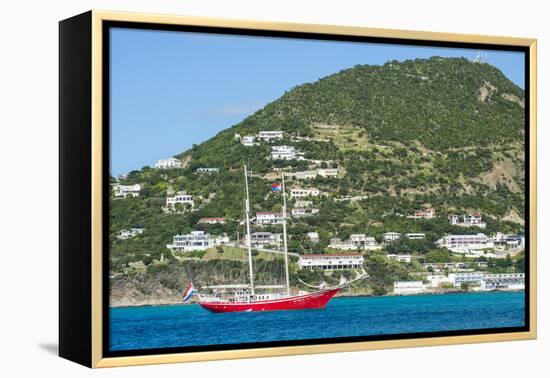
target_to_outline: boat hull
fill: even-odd
[[[200,302],[200,305],[207,310],[214,313],[235,312],[248,312],[267,311],[290,310],[321,309],[325,307],[328,302],[339,290],[339,288],[322,290],[311,293],[272,300],[258,301],[247,303],[221,302]]]

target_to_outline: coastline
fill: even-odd
[[[341,294],[337,295],[332,299],[347,298],[373,298],[396,297],[405,297],[428,296],[455,294],[474,294],[497,293],[501,293],[524,292],[524,289],[515,289],[511,290],[498,290],[476,291],[453,290],[424,292],[412,294],[399,294],[389,293],[384,295],[360,294]],[[110,304],[109,309],[131,308],[165,306],[195,305],[200,303],[196,300],[193,299],[184,304],[181,300],[177,301],[143,301],[133,304]]]

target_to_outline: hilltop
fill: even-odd
[[[525,193],[524,150],[524,92],[493,66],[464,59],[435,57],[401,62],[392,61],[381,66],[359,65],[310,83],[300,85],[232,127],[176,156],[182,163],[182,168],[165,170],[146,167],[129,173],[120,183],[142,185],[139,198],[111,199],[111,258],[113,270],[121,272],[129,262],[142,261],[147,265],[162,255],[169,257],[166,247],[174,235],[201,229],[213,234],[234,234],[242,215],[243,183],[242,164],[246,163],[254,174],[250,181],[252,211],[280,211],[280,196],[269,192],[270,185],[278,176],[279,167],[293,173],[332,168],[339,170],[336,176],[290,179],[287,187],[316,187],[324,194],[312,201],[319,212],[317,216],[293,219],[289,224],[290,250],[299,253],[324,251],[331,237],[337,236],[343,239],[354,233],[373,235],[379,240],[384,232],[425,232],[427,242],[432,243],[446,232],[464,233],[469,231],[449,225],[447,215],[475,210],[479,211],[487,223],[486,233],[503,232],[519,233],[523,230]],[[176,214],[163,211],[167,196],[183,191],[196,197],[195,209]],[[283,139],[246,146],[241,142],[244,136],[257,134],[263,131],[283,131]],[[302,159],[270,159],[271,149],[277,145],[293,146]],[[406,215],[423,208],[434,208],[440,217],[432,221],[407,219]],[[116,239],[118,231],[132,227],[144,227],[147,231],[135,238],[121,242]],[[212,225],[197,224],[201,217],[226,217],[228,223]],[[318,231],[321,242],[313,244],[306,237],[307,231]],[[196,169],[215,166],[220,172],[200,175]],[[418,250],[426,254],[431,248],[427,244]]]

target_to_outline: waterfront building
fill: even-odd
[[[336,253],[334,254],[309,254],[301,255],[298,262],[300,269],[317,269],[330,270],[353,269],[357,269],[363,266],[364,259],[361,253]]]
[[[136,236],[142,234],[145,230],[145,228],[131,228],[129,229],[125,229],[120,231],[118,235],[116,237],[121,240],[125,240]]]
[[[510,290],[521,290],[525,289],[525,273],[502,273],[500,274],[484,274],[481,283],[481,290],[495,290],[499,289]]]
[[[173,251],[198,251],[205,250],[209,248],[227,243],[230,240],[225,236],[217,237],[213,237],[207,233],[203,231],[193,231],[189,234],[179,235],[174,235],[172,244],[168,244],[167,248]]]
[[[443,284],[453,284],[450,278],[443,274],[432,274],[434,275],[430,275],[426,276],[426,281],[428,281],[428,285],[427,286],[431,288],[437,288],[441,286]]]
[[[482,233],[472,234],[461,235],[453,234],[447,235],[440,239],[435,243],[442,248],[446,248],[454,252],[464,253],[470,250],[481,249],[494,248],[493,240],[486,235]]]
[[[180,192],[174,196],[166,198],[166,206],[169,208],[175,208],[176,203],[179,203],[185,206],[187,204],[191,206],[192,208],[194,205],[194,200],[192,195],[186,194],[186,192]]]
[[[320,190],[316,188],[298,188],[300,187],[291,189],[290,193],[290,197],[293,198],[299,198],[314,197],[318,197],[320,194]]]
[[[172,158],[165,159],[161,159],[157,160],[154,164],[154,168],[157,169],[168,169],[181,168],[182,166],[182,162],[178,159],[171,157]]]
[[[394,294],[399,295],[417,294],[421,293],[425,291],[425,287],[422,281],[394,281]]]
[[[207,224],[225,224],[226,222],[225,218],[221,217],[212,217],[208,218],[200,218],[198,223]]]
[[[406,232],[405,237],[411,240],[420,240],[425,238],[425,234],[423,233],[407,233]]]
[[[396,232],[387,232],[382,235],[382,237],[384,242],[391,242],[397,240],[401,237],[401,234]]]
[[[140,184],[130,185],[126,185],[114,184],[113,186],[113,190],[115,198],[138,197],[140,194],[141,189],[141,185]]]
[[[448,276],[451,283],[456,287],[460,287],[462,283],[466,283],[476,285],[480,284],[483,277],[483,272],[470,272],[450,273]]]
[[[255,222],[259,225],[274,225],[283,224],[283,213],[281,212],[256,212],[256,217]],[[287,220],[288,218],[288,213],[287,215]]]
[[[387,253],[386,258],[400,262],[409,263],[413,260],[412,259],[411,255],[407,254],[388,254]]]
[[[257,135],[258,139],[266,141],[276,140],[279,139],[283,139],[283,131],[260,131]]]
[[[200,174],[208,174],[219,173],[220,169],[220,168],[205,167],[201,167],[196,169],[196,172]]]
[[[427,220],[435,218],[435,210],[432,208],[424,210],[417,210],[411,215],[407,216],[407,218],[414,219],[427,219]]]

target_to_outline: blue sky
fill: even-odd
[[[173,156],[213,136],[218,132],[235,124],[282,95],[285,91],[306,82],[310,82],[358,64],[380,65],[390,60],[403,60],[436,56],[461,56],[471,59],[478,54],[477,50],[323,41],[219,35],[115,28],[111,30],[111,173],[115,176],[151,164],[158,159]],[[485,50],[489,63],[501,69],[508,78],[524,88],[524,53]]]

